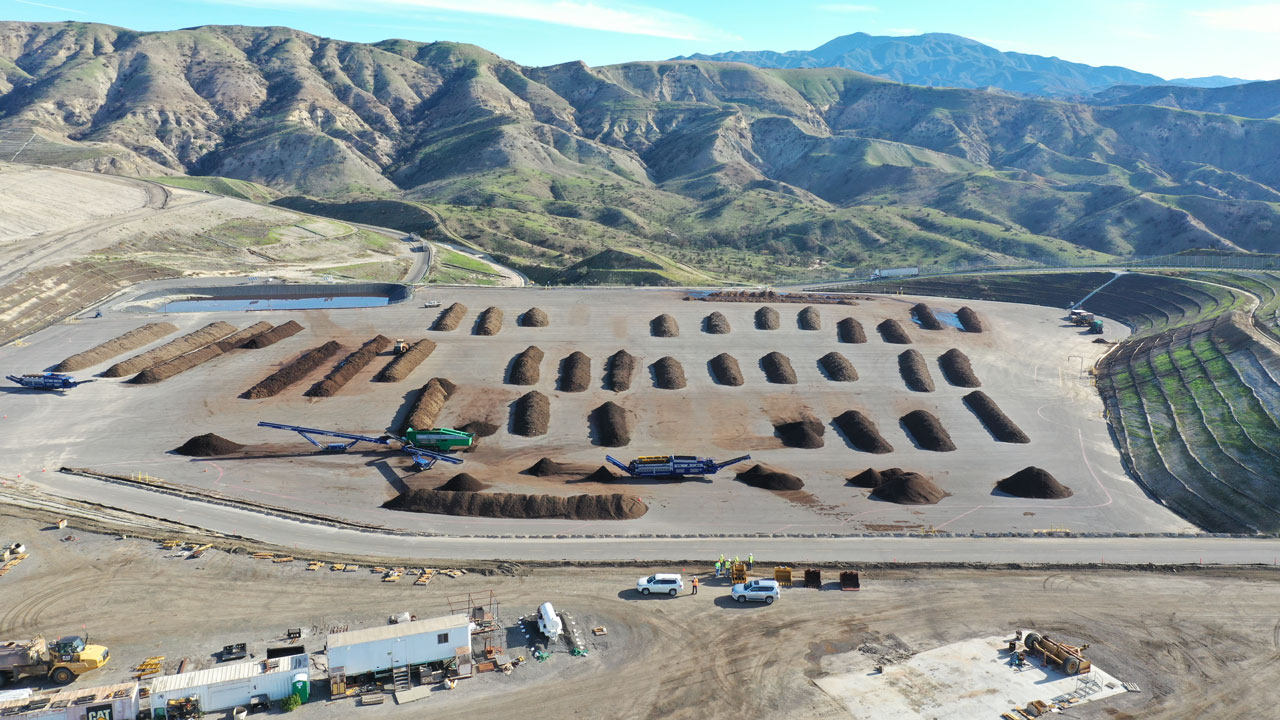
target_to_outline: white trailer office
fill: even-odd
[[[294,679],[309,683],[310,657],[308,653],[272,659],[221,665],[206,669],[154,678],[150,684],[149,707],[154,711],[167,709],[168,701],[197,697],[201,711],[209,712],[248,705],[253,698],[263,695],[274,702],[294,693]]]
[[[451,615],[328,635],[326,651],[331,678],[335,672],[341,671],[347,678],[372,672],[377,673],[400,667],[410,667],[454,658],[457,648],[470,648],[470,623],[466,614]]]
[[[136,681],[108,686],[33,693],[24,698],[0,702],[0,716],[17,720],[135,720],[139,713],[139,685]]]

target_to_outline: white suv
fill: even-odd
[[[637,581],[637,590],[644,595],[648,595],[653,592],[666,593],[675,597],[684,586],[681,575],[659,573]]]
[[[761,601],[771,605],[780,595],[778,582],[776,580],[758,579],[746,583],[733,585],[731,596],[740,603],[748,601]]]

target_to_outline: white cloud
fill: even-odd
[[[87,11],[58,6],[35,1],[33,0],[14,0],[19,3],[46,8],[66,12],[83,14]]]
[[[821,11],[836,13],[856,13],[877,12],[878,8],[873,6],[856,4],[842,3],[818,4],[817,9]]]
[[[1280,33],[1280,3],[1269,3],[1210,10],[1190,11],[1191,15],[1201,19],[1211,26],[1229,30],[1271,33]]]

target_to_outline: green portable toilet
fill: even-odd
[[[297,696],[302,703],[308,702],[310,689],[310,679],[308,673],[299,673],[294,675],[292,683],[293,695]]]

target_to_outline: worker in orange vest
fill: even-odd
[[[696,595],[698,593],[699,581],[695,575],[692,580],[692,595]]]

